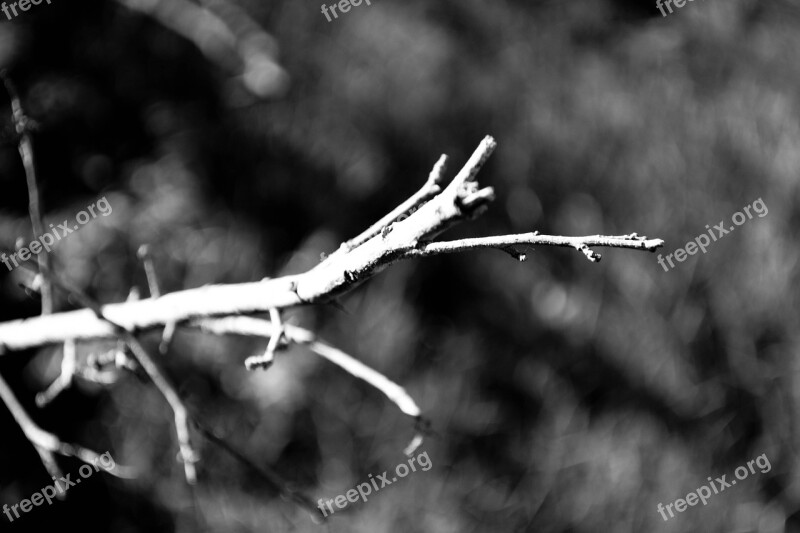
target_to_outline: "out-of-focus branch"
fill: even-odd
[[[40,456],[46,469],[51,476],[60,476],[61,472],[54,458],[54,454],[75,457],[88,464],[92,464],[100,459],[100,455],[89,449],[76,445],[62,442],[59,438],[39,427],[30,417],[19,402],[4,378],[0,375],[0,398],[7,407],[29,441],[33,444]],[[118,477],[129,477],[128,469],[120,467],[108,472]]]
[[[53,285],[63,290],[83,305],[95,315],[96,319],[101,320],[113,328],[116,337],[121,337],[130,348],[135,358],[168,402],[174,413],[176,430],[178,438],[181,458],[184,464],[186,478],[188,483],[193,484],[197,481],[195,462],[199,459],[191,443],[189,424],[189,412],[174,387],[155,361],[137,339],[133,331],[127,329],[106,316],[100,305],[80,290],[61,280],[51,270],[43,273],[50,278]]]
[[[285,70],[278,65],[277,58],[278,47],[274,38],[263,30],[259,24],[249,16],[247,12],[229,0],[200,0],[201,4],[218,17],[229,29],[236,39],[236,46],[242,65],[242,80],[245,86],[255,95],[263,98],[280,95],[288,87],[289,77]]]
[[[281,94],[288,84],[288,76],[275,60],[277,47],[273,39],[241,9],[224,0],[203,0],[203,7],[186,0],[117,0],[130,9],[144,13],[152,17],[168,28],[195,44],[208,58],[226,70],[240,75],[245,87],[254,95],[260,98],[272,97]]]
[[[153,258],[148,245],[142,245],[137,252],[138,257],[142,261],[149,287],[151,297],[155,299],[160,297],[161,291],[156,272]],[[162,339],[159,345],[159,351],[163,356],[167,353],[176,329],[176,322],[170,322],[165,325],[162,335]]]
[[[198,460],[198,456],[192,444],[189,423],[190,418],[188,410],[170,381],[163,373],[155,361],[131,332],[125,332],[124,337],[136,359],[168,402],[173,411],[181,459],[184,465],[185,476],[188,483],[194,485],[197,481],[197,477],[195,464]]]
[[[292,489],[281,476],[268,467],[257,464],[242,453],[224,439],[220,437],[213,431],[194,418],[193,422],[198,431],[205,437],[254,472],[275,491],[309,512],[315,522],[320,523],[324,520],[320,511],[309,497],[302,493]]]
[[[410,456],[423,443],[423,432],[420,428],[429,425],[428,421],[422,417],[421,409],[405,389],[382,374],[342,351],[318,339],[314,333],[306,329],[289,324],[282,324],[280,330],[276,330],[274,323],[256,318],[239,316],[216,319],[200,319],[190,322],[190,326],[199,328],[203,331],[217,335],[237,335],[269,338],[271,343],[281,336],[285,336],[288,342],[306,345],[310,350],[372,386],[382,393],[405,414],[415,419],[417,433],[403,452]]]
[[[480,188],[474,177],[497,145],[492,137],[486,137],[450,184],[403,220],[395,220],[357,247],[350,249],[342,247],[317,266],[304,273],[250,283],[209,286],[166,294],[159,298],[106,305],[100,310],[107,320],[100,319],[90,308],[42,317],[0,323],[0,353],[26,349],[69,339],[82,340],[117,337],[118,331],[112,323],[129,332],[165,326],[171,322],[179,323],[192,319],[261,313],[294,306],[329,301],[361,284],[377,273],[399,260],[485,247],[499,248],[508,251],[515,245],[538,245],[567,246],[579,249],[592,261],[600,258],[588,246],[618,247],[653,251],[664,244],[660,239],[646,239],[635,234],[619,237],[561,237],[524,234],[439,243],[430,242],[434,237],[457,223],[476,217],[486,209],[495,196],[491,188]]]
[[[45,234],[41,208],[41,202],[36,175],[36,168],[33,155],[33,141],[30,133],[31,123],[29,119],[24,113],[19,96],[13,83],[4,70],[0,74],[11,101],[12,116],[19,139],[19,151],[25,172],[29,198],[29,210],[34,238]],[[52,286],[45,276],[42,280],[39,289],[41,297],[42,315],[52,314],[53,309]],[[36,255],[41,271],[46,271],[49,266],[49,257],[47,253],[43,252]]]

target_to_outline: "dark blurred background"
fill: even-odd
[[[164,291],[258,279],[305,271],[419,188],[441,152],[451,155],[450,178],[487,133],[500,145],[478,180],[495,188],[498,200],[482,218],[452,230],[445,238],[533,231],[565,235],[638,233],[666,240],[665,255],[761,197],[770,210],[666,273],[650,253],[605,249],[598,265],[572,250],[537,248],[523,264],[493,250],[397,264],[341,300],[346,313],[330,306],[293,310],[286,316],[407,387],[437,432],[422,445],[434,463],[319,527],[228,455],[201,439],[200,484],[192,491],[184,481],[169,407],[152,385],[125,374],[109,388],[79,382],[42,411],[32,401],[59,373],[61,346],[0,357],[0,371],[41,426],[137,469],[139,476],[128,482],[97,474],[58,503],[30,512],[10,525],[0,514],[0,531],[34,531],[70,526],[82,531],[325,531],[763,532],[800,531],[798,468],[798,203],[800,76],[800,5],[786,0],[695,0],[663,18],[652,1],[614,0],[372,0],[328,23],[317,2],[230,0],[51,0],[8,21],[0,14],[0,57],[36,126],[34,141],[47,222],[58,223],[105,195],[114,210],[60,242],[52,256],[56,270],[102,302],[124,301],[133,286],[148,291],[137,247],[150,243]],[[269,466],[314,499],[333,497],[401,462],[414,425],[375,390],[299,346],[281,354],[270,371],[248,373],[242,362],[265,349],[263,340],[218,337],[180,329],[163,365],[202,419],[261,466]],[[27,193],[6,97],[0,98],[0,246],[12,249],[18,236],[31,240]],[[7,410],[0,405],[0,503],[15,504],[51,480]],[[655,509],[765,453],[772,466],[665,523]],[[0,269],[0,321],[36,315],[40,304],[19,287],[26,272]],[[79,345],[79,360],[109,345]],[[63,471],[76,473],[80,463],[63,458]],[[208,13],[217,13],[231,29],[223,32]],[[59,293],[58,310],[76,306]],[[155,348],[159,334],[144,337]]]

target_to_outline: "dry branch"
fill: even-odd
[[[604,236],[600,235],[580,237],[572,237],[545,235],[541,235],[537,232],[532,233],[495,237],[465,239],[454,241],[437,242],[425,244],[409,252],[408,257],[420,257],[488,248],[493,248],[509,252],[508,248],[514,245],[547,245],[573,248],[584,253],[590,261],[595,262],[600,260],[601,256],[592,250],[592,246],[628,248],[654,251],[664,243],[659,239],[648,239],[635,234],[620,236]],[[525,255],[517,253],[516,258],[521,261],[525,261]]]
[[[458,222],[479,216],[495,197],[492,188],[480,188],[475,177],[496,146],[492,137],[486,137],[448,187],[441,188],[446,156],[440,157],[423,188],[355,238],[345,243],[319,265],[305,273],[252,283],[210,286],[161,295],[152,261],[144,248],[141,253],[151,290],[151,298],[101,306],[82,293],[59,280],[44,263],[39,265],[44,281],[71,293],[86,309],[23,320],[0,323],[0,354],[61,342],[66,343],[62,374],[42,398],[52,397],[69,384],[75,371],[73,343],[93,339],[123,339],[173,409],[180,448],[187,480],[191,483],[196,481],[195,461],[197,457],[191,442],[189,424],[194,419],[171,383],[135,336],[140,331],[161,326],[172,332],[178,323],[216,334],[239,334],[263,336],[270,338],[265,355],[248,359],[248,368],[270,365],[282,340],[308,345],[311,350],[380,390],[406,414],[417,420],[417,434],[405,452],[409,454],[421,443],[424,423],[419,407],[402,387],[345,353],[318,340],[312,332],[281,322],[280,311],[287,307],[329,301],[359,285],[398,260],[492,247],[504,251],[522,261],[526,256],[515,247],[542,245],[571,247],[583,253],[593,262],[601,259],[592,246],[617,247],[653,251],[664,244],[661,240],[644,238],[637,235],[573,237],[549,236],[532,233],[441,242],[430,242],[438,235]],[[7,405],[49,468],[56,468],[53,452],[89,457],[89,452],[65,445],[33,424],[21,408],[5,382],[0,377],[0,397]],[[283,493],[307,508],[311,505],[306,498],[285,488],[275,476],[267,476]],[[271,322],[239,315],[270,312]]]
[[[306,345],[313,352],[341,368],[355,377],[364,381],[382,393],[405,414],[415,419],[417,431],[414,437],[404,451],[405,455],[411,455],[423,442],[423,427],[429,425],[429,421],[423,418],[421,409],[404,388],[350,355],[318,339],[314,333],[306,329],[289,324],[282,324],[276,329],[274,316],[272,322],[250,317],[239,316],[216,319],[200,319],[192,321],[189,325],[215,335],[233,335],[263,337],[270,339],[270,345],[277,339],[284,337],[291,343]]]
[[[289,324],[282,324],[282,333],[291,342],[308,346],[310,350],[347,371],[354,376],[365,381],[386,395],[401,411],[409,416],[416,418],[421,415],[421,410],[405,389],[346,353],[318,339],[314,333],[306,329]],[[204,319],[193,321],[189,325],[199,328],[203,331],[217,335],[236,335],[261,337],[275,339],[277,332],[273,322],[249,317],[229,317],[221,319]]]
[[[148,245],[141,245],[137,253],[138,257],[142,261],[149,287],[151,298],[155,299],[160,297],[161,291],[156,272],[153,258],[150,252]],[[162,334],[162,339],[159,345],[159,353],[163,355],[167,354],[170,345],[176,329],[176,322],[171,322],[166,324]]]
[[[25,113],[15,86],[4,70],[0,73],[7,92],[11,100],[12,116],[16,131],[19,136],[19,144],[18,148],[25,172],[29,198],[29,211],[33,233],[36,238],[45,234],[42,213],[42,205],[36,175],[36,167],[33,155],[33,141],[31,135],[31,122]],[[42,279],[39,289],[42,303],[42,315],[52,314],[53,308],[52,288],[47,279]],[[41,253],[36,257],[41,270],[47,270],[50,264],[48,254]]]
[[[426,182],[420,190],[396,208],[383,217],[360,235],[341,245],[346,252],[359,246],[379,233],[403,216],[407,216],[421,205],[441,192],[441,185],[444,177],[443,175],[446,168],[447,156],[443,154],[435,165]]]
[[[0,398],[10,411],[15,420],[22,430],[27,439],[32,443],[42,459],[44,466],[52,476],[60,476],[61,472],[54,458],[54,454],[73,457],[91,465],[100,459],[100,455],[90,449],[61,441],[58,437],[40,428],[30,417],[24,409],[5,380],[0,375]],[[131,477],[129,468],[119,466],[109,473],[118,477]]]
[[[343,246],[314,268],[301,274],[249,283],[206,286],[143,300],[106,305],[101,308],[103,316],[127,331],[139,331],[200,318],[254,314],[306,304],[328,301],[352,289],[378,272],[399,260],[472,249],[490,247],[507,251],[518,245],[547,245],[572,247],[580,250],[593,260],[599,259],[592,246],[614,247],[653,251],[664,244],[661,239],[647,239],[634,234],[617,237],[596,236],[582,237],[545,236],[532,233],[447,242],[429,242],[436,236],[458,222],[475,217],[485,210],[493,198],[492,188],[479,188],[475,180],[476,174],[495,148],[495,140],[487,136],[451,183],[402,221],[396,220],[355,248]],[[23,350],[70,339],[81,340],[116,337],[119,331],[107,321],[99,318],[90,308],[46,316],[0,323],[0,353]]]
[[[61,279],[51,271],[42,272],[54,286],[66,292],[78,301],[94,314],[97,319],[102,321],[112,327],[116,337],[122,340],[128,345],[138,364],[142,367],[165,398],[174,412],[175,425],[178,439],[181,459],[184,464],[185,475],[188,483],[193,484],[197,481],[196,469],[195,464],[198,460],[198,456],[192,444],[189,426],[190,417],[189,412],[173,385],[153,358],[136,338],[134,332],[115,322],[105,315],[101,306],[87,295]],[[72,337],[64,343],[76,342],[76,338]]]

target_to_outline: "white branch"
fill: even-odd
[[[268,345],[264,354],[260,356],[250,356],[245,362],[245,367],[249,370],[260,368],[266,369],[270,367],[274,361],[275,353],[279,347],[281,340],[285,335],[285,329],[279,312],[276,308],[270,310],[271,327],[272,329],[269,335],[269,340]]]
[[[602,259],[600,255],[589,249],[594,246],[625,248],[650,251],[654,251],[665,244],[659,239],[647,239],[636,234],[617,236],[605,236],[599,235],[579,237],[574,237],[543,235],[534,232],[528,233],[495,237],[477,238],[441,242],[427,243],[407,252],[405,257],[420,257],[488,248],[493,248],[505,251],[510,247],[521,245],[533,246],[540,245],[547,245],[573,248],[584,253],[590,261],[596,262]],[[525,254],[519,254],[517,258],[521,261],[525,260]]]
[[[314,268],[301,274],[249,283],[209,286],[171,293],[155,298],[102,306],[102,315],[129,332],[155,328],[200,318],[254,314],[306,304],[329,301],[354,288],[393,263],[403,259],[488,247],[510,250],[514,245],[550,245],[576,247],[594,261],[599,257],[588,246],[610,246],[652,251],[664,243],[659,239],[646,240],[634,234],[621,237],[561,237],[532,234],[514,235],[438,243],[429,242],[452,225],[477,216],[487,208],[494,196],[491,188],[480,188],[475,180],[477,173],[496,147],[494,139],[486,137],[451,183],[426,203],[417,197],[410,203],[419,208],[404,219],[390,221],[367,240],[351,249],[343,246]],[[111,324],[95,315],[91,308],[52,315],[0,323],[0,353],[23,350],[70,339],[81,340],[116,337],[119,333]],[[440,160],[428,181],[437,186],[444,160]]]
[[[60,375],[56,378],[46,390],[37,394],[36,399],[36,403],[39,408],[44,407],[52,401],[62,392],[71,386],[77,370],[77,352],[75,343],[73,339],[69,339],[64,343]]]
[[[310,350],[340,367],[355,377],[361,379],[381,392],[405,414],[416,419],[417,433],[403,452],[410,456],[423,443],[423,432],[420,427],[429,423],[422,417],[421,409],[405,389],[382,374],[342,351],[318,339],[314,333],[298,326],[283,323],[281,331],[276,331],[274,324],[265,320],[248,317],[228,317],[220,319],[202,319],[193,321],[188,325],[216,335],[233,335],[269,337],[271,343],[276,337],[285,336],[289,342],[307,345]]]
[[[405,389],[392,381],[382,374],[342,351],[324,342],[317,339],[314,333],[306,329],[289,324],[282,324],[283,333],[290,342],[307,345],[312,351],[347,371],[354,376],[365,381],[387,396],[404,413],[415,418],[421,416],[421,410]],[[217,335],[232,335],[253,336],[274,339],[277,332],[272,322],[260,319],[248,317],[230,317],[222,319],[204,319],[191,322],[191,326],[198,327],[203,331]]]
[[[344,252],[348,251],[362,244],[390,226],[394,222],[404,215],[408,215],[421,205],[441,192],[441,186],[444,172],[446,168],[447,156],[443,154],[434,166],[427,181],[420,190],[373,225],[358,236],[343,244]]]

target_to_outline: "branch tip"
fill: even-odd
[[[442,154],[435,164],[428,178],[428,182],[433,190],[434,186],[437,188],[436,193],[440,192],[444,179],[444,173],[446,172],[448,157],[446,154]]]

